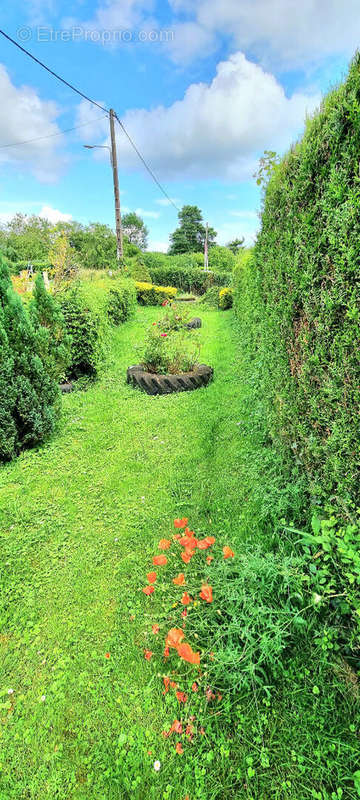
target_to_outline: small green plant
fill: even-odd
[[[101,318],[97,313],[91,310],[85,301],[79,288],[74,287],[64,292],[60,292],[57,296],[61,306],[62,313],[65,319],[66,329],[71,338],[71,361],[66,376],[71,379],[88,378],[94,379],[97,375],[103,351]]]
[[[229,287],[225,287],[220,290],[219,295],[219,308],[223,310],[230,309],[233,305],[233,289]]]
[[[198,361],[200,348],[198,338],[196,332],[187,330],[183,327],[178,330],[170,328],[169,332],[162,330],[158,323],[154,323],[148,330],[144,346],[141,352],[141,361],[147,371],[162,374],[175,374],[191,371]]]
[[[58,382],[65,378],[66,373],[71,361],[71,337],[66,331],[66,323],[59,303],[45,288],[44,281],[41,273],[37,273],[32,298],[29,305],[30,317],[34,326],[38,333],[39,347],[39,354],[49,374]]]
[[[161,305],[173,300],[177,293],[177,288],[169,286],[159,286],[147,283],[147,282],[137,282],[135,284],[138,302],[142,305]]]

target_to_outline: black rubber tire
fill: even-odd
[[[189,322],[185,324],[185,327],[188,329],[196,329],[201,327],[202,326],[202,322],[200,318],[198,317],[193,317]]]
[[[128,368],[127,373],[127,382],[150,395],[161,395],[184,391],[191,391],[208,385],[213,377],[213,369],[206,365],[199,365],[191,372],[174,375],[170,374],[160,374],[150,373],[145,370],[142,365],[136,365]]]
[[[73,384],[70,382],[67,382],[60,384],[59,387],[62,393],[69,393],[73,391]]]

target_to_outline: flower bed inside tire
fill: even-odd
[[[136,387],[150,395],[161,395],[184,391],[191,391],[208,385],[213,377],[213,370],[210,366],[204,365],[199,365],[189,372],[177,374],[160,374],[147,372],[141,364],[127,368],[127,382],[136,388]]]

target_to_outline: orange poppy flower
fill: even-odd
[[[177,754],[183,754],[183,748],[181,742],[177,742],[175,749]]]
[[[167,647],[177,649],[178,645],[181,643],[185,636],[183,630],[177,628],[173,628],[168,631],[165,643]]]
[[[206,559],[206,563],[209,565],[210,565],[214,557],[212,555],[208,555]]]
[[[169,730],[169,732],[170,734],[174,732],[180,734],[182,733],[182,724],[179,720],[175,719]]]
[[[178,533],[173,535],[173,540],[179,540],[183,537],[180,536],[182,535]]]
[[[185,577],[184,573],[179,573],[173,580],[174,585],[176,585],[181,586],[185,584]]]
[[[153,562],[154,566],[163,566],[167,564],[167,560],[166,556],[162,555],[158,555],[153,557]]]
[[[228,546],[224,546],[223,548],[223,552],[224,558],[225,559],[232,557],[235,555],[232,549]]]
[[[170,681],[169,677],[165,676],[163,679],[164,687],[165,687],[163,693],[163,694],[167,693],[169,689]]]
[[[194,551],[189,552],[187,551],[181,553],[181,557],[184,563],[188,564],[190,561],[192,557]]]
[[[171,545],[171,541],[163,538],[159,542],[159,546],[158,544],[159,549],[161,549],[165,550],[169,549]]]
[[[195,549],[196,549],[198,543],[195,537],[189,536],[183,536],[179,541],[182,546],[190,550]]]
[[[206,539],[209,545],[213,545],[216,541],[216,540],[214,536],[207,536]]]
[[[170,688],[175,689],[177,688],[177,683],[174,681],[170,681]]]
[[[190,530],[188,527],[186,527],[184,533],[185,535],[189,537],[193,537],[195,536],[195,532]]]
[[[192,599],[191,598],[187,592],[184,592],[182,598],[181,597],[181,602],[183,605],[187,605],[191,603]]]
[[[195,681],[192,685],[192,691],[197,692],[198,690],[198,685]]]
[[[200,665],[200,654],[194,652],[189,644],[185,643],[180,643],[177,648],[177,650],[179,657],[191,664]]]
[[[185,619],[187,615],[187,609],[185,608],[181,613],[181,617]],[[185,623],[184,624],[185,626]]]
[[[152,651],[148,650],[145,650],[144,652],[144,656],[146,660],[150,660],[153,654]]]
[[[203,550],[208,549],[206,548],[210,547],[210,543],[208,542],[207,538],[205,538],[201,540],[198,540],[197,545],[198,549]]]
[[[188,520],[187,518],[184,518],[180,519],[175,519],[174,522],[174,527],[179,529],[184,528],[185,528],[188,522]]]
[[[188,696],[182,691],[176,691],[176,696],[179,702],[186,703]]]
[[[152,627],[152,632],[153,634],[157,634],[158,633],[160,628],[158,624],[153,624]]]
[[[107,652],[106,651],[105,656],[106,659],[110,659],[110,654],[111,653]]]
[[[212,592],[212,588],[211,586],[207,584],[203,584],[202,587],[201,591],[199,594],[200,598],[204,600],[210,604],[213,600]]]
[[[142,590],[144,594],[149,595],[150,595],[155,591],[154,586],[147,586]]]
[[[149,572],[146,577],[149,583],[152,584],[156,582],[157,575],[156,572]]]
[[[169,647],[167,646],[165,646],[164,651],[164,658],[168,658],[169,656]]]

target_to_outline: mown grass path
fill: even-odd
[[[212,531],[232,542],[231,530],[239,523],[243,501],[239,478],[238,398],[241,388],[235,357],[232,313],[202,312],[202,360],[215,368],[215,382],[205,390],[164,397],[150,397],[125,386],[126,367],[137,360],[134,346],[143,338],[144,324],[159,317],[158,309],[138,310],[136,320],[114,331],[108,365],[101,380],[86,392],[66,396],[60,433],[42,449],[23,453],[17,461],[0,469],[1,506],[0,517],[1,553],[1,747],[0,800],[47,799],[98,800],[124,797],[114,779],[119,736],[147,737],[152,750],[162,726],[159,688],[149,681],[149,669],[141,647],[144,576],[160,537],[169,534],[174,516],[187,515],[196,531]],[[139,779],[128,796],[157,798],[171,774],[169,763],[160,776],[151,773],[151,757],[148,766],[139,763]]]

